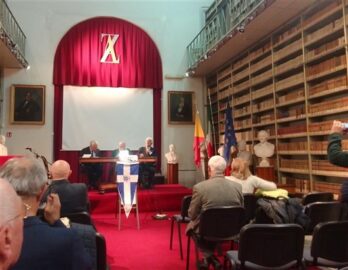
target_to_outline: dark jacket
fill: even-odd
[[[78,236],[77,232],[71,229],[66,228],[62,223],[58,222],[53,226],[41,221],[38,217],[34,216],[24,219],[23,244],[19,259],[12,269],[13,270],[26,270],[30,269],[35,270],[86,270],[92,269],[91,259],[84,248],[82,240]]]
[[[344,167],[348,167],[348,152],[346,152],[342,151],[342,144],[341,146],[342,135],[338,133],[334,133],[329,135],[327,152],[329,161],[333,164],[339,166]]]
[[[80,212],[84,211],[88,211],[89,206],[86,184],[82,183],[70,183],[68,180],[64,179],[62,180],[54,180],[49,187],[43,196],[41,201],[46,202],[48,194],[52,192],[58,194],[61,204],[61,217],[65,216],[66,214]]]

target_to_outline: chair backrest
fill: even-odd
[[[245,209],[241,206],[225,206],[221,207],[217,207],[211,208],[205,210],[201,213],[200,222],[199,232],[200,236],[207,240],[216,241],[231,240],[237,235],[244,224],[245,220]]]
[[[333,193],[327,192],[312,192],[314,193],[309,193],[303,197],[302,204],[305,205],[315,202],[327,202],[332,201],[334,200]]]
[[[63,216],[65,216],[69,218],[71,222],[83,224],[95,226],[94,225],[92,221],[91,217],[89,213],[85,211],[82,212],[79,212],[66,214]]]
[[[240,239],[239,244],[238,257],[243,266],[245,262],[251,262],[266,267],[277,267],[277,269],[292,262],[299,264],[301,264],[303,254],[304,240],[304,231],[302,227],[296,224],[248,224],[243,227],[240,232]]]
[[[333,221],[327,222],[320,223],[314,228],[312,241],[311,246],[311,256],[316,260],[318,257],[337,262],[348,262],[348,221]]]
[[[187,216],[188,218],[188,210],[191,202],[192,196],[193,195],[187,195],[183,197],[181,205],[181,215],[184,220]]]
[[[244,199],[245,217],[245,221],[246,225],[248,223],[255,218],[256,210],[258,206],[257,203],[258,198],[255,194],[251,193],[247,193],[243,194]]]
[[[341,203],[337,202],[315,202],[307,205],[306,204],[305,210],[305,214],[310,218],[310,222],[308,228],[308,233],[311,233],[316,225],[321,222],[334,221],[338,221],[340,220],[343,207]]]
[[[106,243],[105,239],[103,235],[97,232],[96,235],[96,240],[97,258],[97,270],[105,270],[107,269],[107,265],[106,247]]]

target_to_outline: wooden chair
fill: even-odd
[[[312,239],[311,246],[305,249],[304,254],[304,259],[308,265],[331,267],[340,269],[344,267],[348,267],[348,221],[331,221],[320,223],[315,226]]]
[[[229,251],[226,253],[224,269],[226,269],[227,264],[232,265],[232,269],[264,269],[271,270],[294,269],[293,267],[300,269],[304,267],[302,258],[304,242],[304,231],[302,227],[296,224],[248,224],[243,227],[240,232],[239,245],[238,251]]]
[[[179,244],[180,252],[180,258],[183,259],[182,243],[181,232],[181,224],[186,224],[190,222],[190,218],[188,216],[188,211],[192,197],[192,195],[188,195],[183,197],[181,205],[181,213],[179,214],[173,215],[171,218],[171,225],[170,244],[170,250],[172,250],[173,235],[174,229],[174,223],[178,224],[177,225],[178,231]]]

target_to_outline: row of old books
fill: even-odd
[[[291,169],[302,170],[308,170],[309,166],[309,164],[308,160],[289,159],[281,158],[280,159],[280,167],[283,168]]]
[[[333,90],[342,86],[347,87],[347,75],[345,74],[346,75],[342,75],[319,82],[318,84],[312,85],[309,88],[309,95],[311,96],[325,91],[332,90]]]
[[[338,98],[331,100],[318,103],[309,105],[309,112],[312,114],[320,113],[320,112],[338,109],[343,108],[348,106],[348,97],[342,98]]]
[[[277,147],[279,151],[307,151],[308,147],[308,143],[305,141],[301,141],[297,142],[281,143],[280,144],[279,142]]]
[[[336,166],[332,164],[327,160],[312,160],[312,168],[313,170],[330,171],[343,171],[348,172],[348,168],[340,167]]]
[[[299,98],[304,98],[305,94],[304,89],[299,89],[301,90],[298,90],[288,93],[284,95],[280,96],[277,97],[278,104],[286,102],[293,100],[295,100]]]
[[[307,60],[309,60],[316,57],[317,56],[326,52],[333,49],[345,44],[345,37],[343,36],[336,39],[326,43],[318,47],[311,50],[306,53]]]
[[[308,77],[314,78],[318,77],[322,73],[328,71],[334,71],[336,68],[346,64],[346,58],[345,54],[339,56],[333,57],[329,59],[319,63],[312,66],[307,67],[306,72]]]
[[[287,127],[284,127],[278,128],[277,133],[278,135],[282,135],[293,134],[307,132],[307,128],[305,124],[299,124],[291,126]]]

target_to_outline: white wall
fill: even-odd
[[[53,155],[53,121],[54,91],[52,81],[54,54],[59,41],[70,28],[81,21],[94,17],[103,16],[111,16],[124,19],[138,26],[147,32],[157,45],[162,59],[163,75],[173,76],[184,75],[186,68],[186,47],[193,38],[201,29],[203,20],[202,8],[210,4],[212,0],[159,0],[155,1],[137,0],[96,1],[80,0],[69,1],[57,0],[12,0],[7,3],[27,37],[26,48],[26,58],[31,66],[30,70],[16,70],[8,69],[4,71],[4,98],[3,133],[11,132],[12,136],[7,138],[7,144],[10,154],[25,154],[25,147],[29,146],[52,161]],[[169,143],[174,143],[180,158],[179,171],[179,181],[187,186],[191,186],[195,181],[199,181],[194,167],[192,146],[193,138],[193,125],[168,125],[167,106],[167,92],[172,90],[179,91],[194,91],[198,109],[203,112],[204,99],[203,94],[204,83],[202,79],[194,79],[186,78],[181,80],[164,79],[162,106],[162,156],[168,149]],[[12,84],[41,84],[46,85],[46,122],[44,126],[29,126],[9,125],[9,91]],[[166,162],[162,160],[162,172],[166,174]]]

